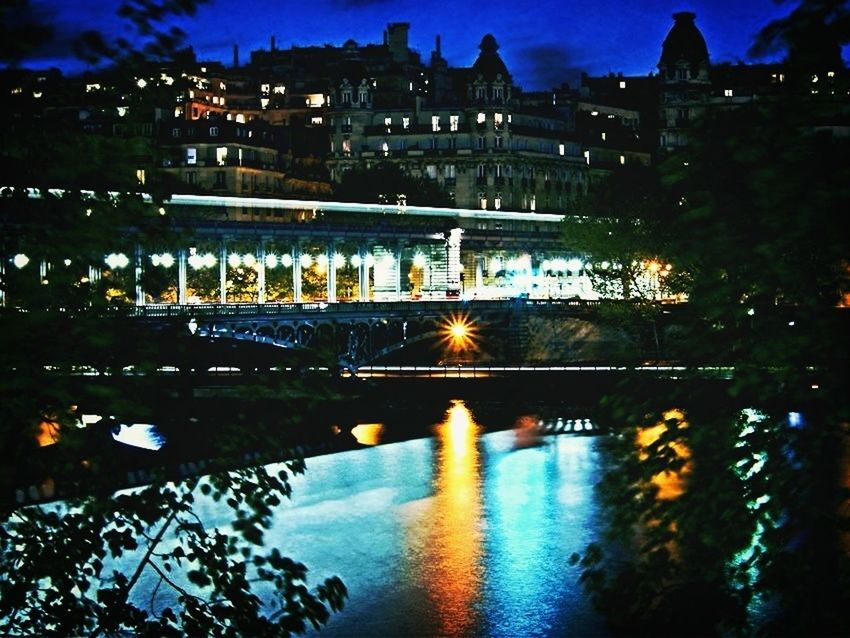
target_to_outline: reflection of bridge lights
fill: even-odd
[[[340,253],[335,253],[333,257],[333,263],[335,268],[341,268],[345,266],[346,261],[344,255]]]
[[[203,266],[206,268],[213,268],[217,263],[217,258],[212,253],[208,252],[203,255]]]
[[[351,432],[359,444],[373,446],[379,444],[384,431],[384,423],[362,423],[354,427]]]
[[[328,256],[323,253],[318,255],[316,261],[318,270],[322,272],[327,270],[329,262]]]
[[[250,253],[246,253],[242,258],[242,262],[245,266],[249,268],[253,267],[256,263],[256,259],[254,255]]]
[[[293,264],[293,260],[291,254],[283,254],[280,258],[280,263],[282,267],[287,268],[291,267]]]
[[[194,270],[198,270],[204,267],[204,261],[202,256],[194,253],[188,257],[188,263],[190,267]]]
[[[488,272],[493,273],[499,272],[502,268],[502,264],[501,260],[497,257],[490,260],[488,266]]]
[[[25,267],[30,261],[27,255],[23,254],[24,253],[20,253],[15,255],[12,261],[16,268],[21,269]]]
[[[441,342],[452,351],[475,350],[477,346],[476,342],[478,330],[473,321],[470,320],[467,315],[452,315],[443,321],[440,328]]]
[[[394,267],[395,261],[394,257],[389,254],[385,254],[381,259],[380,265],[386,269],[390,269]]]
[[[375,262],[375,257],[371,254],[367,254],[364,259],[364,260],[366,267],[370,268],[374,266]]]
[[[557,271],[562,272],[568,270],[568,263],[565,259],[559,258],[552,261],[552,268]]]
[[[356,254],[351,256],[350,260],[351,266],[355,268],[359,268],[362,262],[360,255]]]
[[[272,254],[266,254],[264,261],[266,268],[273,269],[277,267],[278,263],[278,259],[276,255]]]
[[[300,264],[302,268],[309,268],[312,264],[313,261],[311,255],[305,253],[300,256]]]
[[[228,265],[233,268],[237,268],[241,265],[242,261],[240,255],[235,253],[231,253],[228,257]]]
[[[418,268],[423,268],[426,266],[427,262],[426,256],[422,252],[417,252],[413,258],[413,265]]]

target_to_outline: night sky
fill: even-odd
[[[410,45],[428,61],[437,34],[441,35],[443,55],[454,66],[470,66],[476,57],[481,36],[492,32],[501,46],[500,52],[516,82],[526,90],[551,88],[566,80],[574,85],[580,70],[596,75],[619,71],[627,75],[645,75],[656,70],[662,41],[672,25],[672,13],[683,10],[695,11],[698,25],[706,38],[712,62],[745,60],[755,33],[770,20],[787,14],[796,3],[767,0],[583,0],[539,0],[516,3],[505,0],[463,0],[435,2],[428,0],[312,0],[308,2],[282,2],[278,0],[211,0],[191,20],[181,24],[200,59],[231,63],[234,43],[239,45],[241,63],[247,61],[251,50],[269,47],[270,36],[275,35],[278,48],[326,44],[340,45],[350,37],[360,44],[381,43],[387,22],[410,22]],[[113,16],[120,0],[32,0],[36,14],[50,19],[58,35],[50,47],[25,64],[33,68],[59,66],[70,73],[87,67],[73,60],[68,43],[80,29],[92,28],[119,35],[123,24]]]

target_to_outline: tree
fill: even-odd
[[[848,238],[835,230],[834,218],[850,204],[848,142],[832,129],[846,111],[846,98],[810,90],[824,57],[791,59],[788,73],[797,73],[780,99],[755,102],[732,111],[709,112],[692,130],[688,150],[670,156],[663,167],[663,185],[681,205],[670,221],[666,254],[684,274],[691,321],[684,348],[690,364],[727,366],[725,381],[688,376],[660,391],[634,378],[607,398],[611,419],[621,430],[601,492],[610,518],[611,551],[592,546],[582,559],[585,581],[600,607],[618,615],[620,626],[635,634],[692,634],[842,635],[850,631],[846,616],[839,611],[850,595],[850,566],[846,552],[848,494],[846,489],[848,400],[848,333],[843,309],[836,308],[847,288]],[[803,2],[790,16],[761,35],[773,42],[779,33],[792,53],[806,50],[811,33],[837,33],[848,18],[847,2]],[[695,600],[699,600],[699,613],[686,614]]]
[[[0,198],[3,257],[20,256],[0,270],[7,307],[0,309],[0,438],[7,456],[0,472],[0,633],[38,635],[116,634],[173,635],[288,635],[325,622],[331,610],[341,609],[346,587],[334,576],[309,589],[306,567],[262,545],[276,506],[290,493],[289,475],[303,471],[304,463],[291,453],[292,437],[261,401],[284,396],[296,408],[333,397],[325,388],[281,383],[279,379],[256,379],[257,387],[211,431],[202,432],[207,454],[202,476],[183,477],[176,465],[188,457],[142,459],[115,451],[111,428],[151,418],[151,404],[169,397],[152,373],[164,362],[188,357],[185,320],[159,340],[138,327],[104,298],[110,277],[92,277],[119,242],[158,245],[173,237],[171,221],[139,196],[138,157],[156,156],[145,139],[86,136],[31,110],[3,127],[0,160],[9,189]],[[164,0],[160,2],[127,2],[120,12],[136,26],[141,41],[115,41],[89,34],[82,44],[89,52],[111,56],[120,69],[116,76],[133,78],[134,69],[168,58],[180,34],[164,27],[171,16],[192,14],[195,0]],[[184,396],[159,425],[170,436],[184,436],[199,407]],[[198,509],[216,501],[226,504],[233,517],[226,527],[208,528]],[[149,96],[133,81],[122,93],[139,115]],[[26,38],[32,29],[16,30],[4,8],[3,33],[9,38]],[[145,186],[159,202],[166,194],[150,171]],[[83,415],[92,412],[105,416],[98,424],[80,427]],[[261,466],[243,469],[248,452],[256,464],[287,460],[275,468]],[[153,596],[141,596],[140,580],[154,579]],[[131,468],[139,486],[119,493]],[[130,380],[121,375],[129,365],[140,375]],[[41,187],[39,198],[30,197],[23,187]],[[3,51],[21,52],[24,48],[7,41]],[[80,369],[99,376],[79,376]]]
[[[363,169],[357,168],[345,172],[341,181],[335,188],[335,197],[340,201],[425,206],[450,206],[451,202],[447,195],[438,188],[435,181],[409,175],[403,172],[397,165],[387,162],[383,162],[371,168]]]

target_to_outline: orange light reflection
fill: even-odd
[[[639,449],[639,458],[644,461],[649,458],[648,448],[660,438],[668,429],[666,421],[675,420],[680,428],[689,427],[684,415],[680,410],[673,409],[663,413],[663,420],[652,426],[638,429],[636,443]],[[687,462],[680,471],[664,470],[652,476],[651,483],[658,488],[657,496],[658,500],[674,500],[684,493],[687,483],[687,476],[690,471],[691,463]],[[690,459],[690,449],[682,442],[678,440],[668,444],[678,457],[682,459]]]
[[[385,427],[383,423],[365,423],[356,425],[351,431],[352,434],[359,444],[373,446],[380,443]]]

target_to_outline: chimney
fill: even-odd
[[[408,42],[408,37],[409,23],[389,23],[387,27],[387,43],[393,60],[397,62],[407,62],[409,57]]]
[[[436,41],[435,43],[436,53],[438,57],[441,57],[441,37],[440,35],[436,35]]]
[[[272,35],[270,41],[270,51],[272,51],[272,52],[276,50],[276,40],[274,35]]]
[[[236,68],[239,66],[239,53],[238,44],[234,44],[233,47],[233,67]]]

